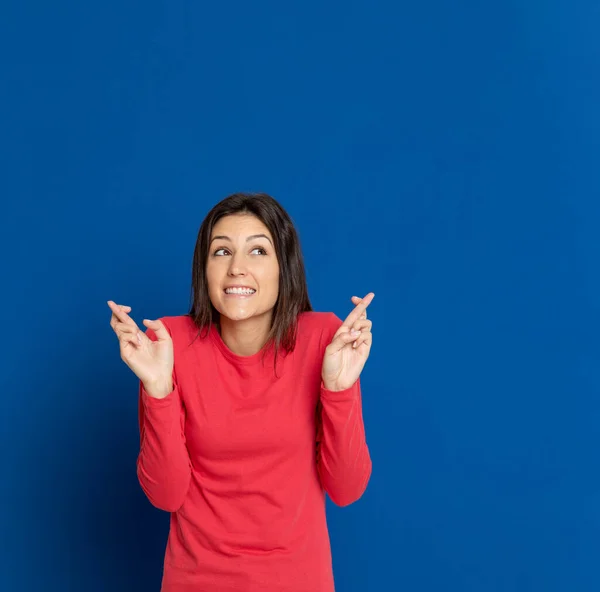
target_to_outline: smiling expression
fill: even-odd
[[[254,317],[264,316],[270,321],[279,291],[279,266],[273,243],[273,238],[267,227],[256,217],[250,214],[233,214],[219,219],[213,228],[206,266],[206,274],[210,300],[218,312],[232,320],[244,320]]]

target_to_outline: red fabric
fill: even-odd
[[[171,512],[169,535],[165,554],[162,592],[334,592],[330,544],[325,511],[325,492],[340,507],[356,501],[363,494],[371,474],[371,461],[365,437],[359,380],[345,392],[327,392],[320,379],[324,351],[342,321],[332,313],[306,312],[299,316],[296,349],[286,356],[277,356],[277,377],[274,376],[272,351],[263,361],[262,352],[248,357],[237,356],[226,346],[214,325],[207,337],[197,337],[198,332],[189,316],[161,318],[174,342],[174,390],[164,399],[151,398],[140,383],[139,412],[141,444],[137,467],[139,483],[153,506]],[[147,335],[156,340],[155,334],[148,328]]]

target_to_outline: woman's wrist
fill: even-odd
[[[147,383],[143,383],[144,389],[148,395],[154,398],[158,399],[162,399],[169,395],[174,389],[172,380],[165,380],[155,381]]]

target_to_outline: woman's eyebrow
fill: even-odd
[[[252,235],[248,237],[247,236],[246,242],[259,238],[266,238],[272,245],[272,242],[267,235],[263,234],[255,234],[257,235]],[[224,235],[216,235],[218,236],[214,236],[211,240],[211,244],[214,240],[225,240],[231,242],[231,240],[228,236]]]

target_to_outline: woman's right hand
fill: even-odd
[[[119,339],[121,358],[139,378],[148,394],[156,398],[164,398],[173,390],[172,377],[174,358],[172,339],[164,325],[161,321],[143,320],[144,325],[155,332],[157,340],[153,341],[140,329],[128,314],[132,308],[128,306],[118,305],[112,301],[108,301],[108,305],[112,312],[110,324]]]

